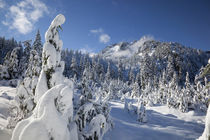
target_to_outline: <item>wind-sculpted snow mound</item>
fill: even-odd
[[[68,125],[71,120],[73,116],[72,95],[72,90],[73,86],[71,87],[66,86],[62,84],[54,87],[47,91],[40,99],[40,100],[37,105],[32,116],[27,119],[22,121],[18,123],[13,133],[12,140],[35,140],[38,138],[41,140],[51,139],[58,140],[66,140],[72,138],[73,135],[74,139],[77,139],[77,135],[75,138],[75,134],[77,134],[77,129],[75,124],[71,126],[75,126],[73,127],[70,132],[69,129]],[[59,102],[57,101],[60,100]]]

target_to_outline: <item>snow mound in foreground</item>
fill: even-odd
[[[206,118],[205,122],[206,120],[205,124],[205,128],[203,133],[201,137],[199,137],[199,140],[209,140],[210,138],[210,105],[208,108],[207,114],[205,120]]]
[[[77,128],[75,124],[70,126],[72,127],[70,129],[67,124],[72,121],[71,120],[73,115],[72,96],[72,89],[62,84],[54,87],[47,91],[41,98],[36,107],[32,116],[27,119],[22,121],[18,123],[13,132],[12,139],[10,140],[35,140],[38,138],[41,140],[51,139],[58,140],[66,140],[71,138],[74,137],[73,139],[77,139]],[[56,97],[64,97],[59,99],[63,100],[62,104],[65,105],[60,107],[56,106],[58,98]]]
[[[16,89],[11,87],[1,86],[1,83],[0,85],[0,140],[10,140],[11,138],[11,133],[10,129],[8,129],[7,130],[8,120],[10,117],[10,109],[12,106],[11,101],[13,101],[14,97],[16,94]]]

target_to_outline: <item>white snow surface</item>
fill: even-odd
[[[207,140],[208,139],[209,140],[210,136],[210,104],[207,111],[207,114],[205,120],[205,128],[203,133],[201,137],[199,137],[199,140]]]
[[[6,128],[8,123],[7,119],[9,116],[9,109],[11,105],[10,100],[11,102],[14,98],[16,91],[16,89],[11,87],[4,86],[0,86],[0,140],[10,140],[11,136],[11,131]]]
[[[170,140],[195,139],[199,138],[201,136],[204,129],[205,114],[201,114],[191,111],[187,113],[183,113],[177,110],[163,106],[146,107],[147,117],[148,120],[147,123],[141,123],[137,121],[137,115],[132,113],[128,113],[128,111],[124,110],[124,104],[120,101],[110,101],[111,109],[111,116],[113,120],[114,124],[114,128],[106,133],[103,138],[105,140],[115,140],[120,138],[120,140],[140,140],[138,139],[151,140],[155,139],[168,140],[170,137]],[[0,86],[0,140],[9,140],[11,137],[11,132],[6,129],[8,113],[9,101],[7,97],[2,93],[7,93],[8,97],[12,100],[15,95],[16,90],[15,88]],[[63,123],[55,120],[45,120],[48,125],[54,125],[58,123]],[[75,128],[75,123],[69,128],[71,130]],[[40,136],[44,130],[41,130],[41,126],[39,132]],[[78,133],[76,132],[71,134],[71,136],[75,137],[77,136],[72,136]],[[37,117],[37,123],[40,121]],[[40,114],[39,116],[45,116]],[[47,97],[47,93],[45,96]],[[51,110],[45,109],[51,111]]]
[[[143,123],[137,122],[137,115],[133,113],[128,113],[128,111],[124,109],[124,103],[117,101],[110,102],[111,108],[111,116],[113,120],[114,124],[114,128],[106,133],[103,138],[103,140],[114,140],[118,139],[123,140],[158,140],[156,139],[165,140],[188,140],[197,139],[202,134],[204,127],[204,122],[205,114],[197,114],[192,111],[187,113],[183,113],[177,110],[170,108],[166,106],[162,106],[146,107],[147,119],[147,123]]]

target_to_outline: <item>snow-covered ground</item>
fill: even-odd
[[[10,100],[12,100],[15,95],[16,89],[11,87],[1,86],[0,87],[0,140],[9,140],[11,137],[11,132],[8,130],[6,128],[8,121],[7,123],[7,119],[9,116]]]
[[[115,140],[120,138],[120,140],[141,140],[139,139],[148,140],[160,139],[163,140],[176,140],[195,139],[202,135],[204,127],[204,122],[205,114],[196,114],[192,111],[187,113],[182,113],[179,111],[174,109],[170,109],[166,106],[161,106],[147,107],[147,115],[148,123],[140,123],[136,121],[137,115],[132,113],[128,113],[124,108],[124,104],[120,102],[115,101],[110,103],[112,109],[111,114],[114,124],[114,129],[106,133],[103,140]]]
[[[136,121],[137,115],[132,113],[128,113],[128,112],[124,110],[124,104],[119,101],[110,101],[111,109],[111,116],[113,120],[114,124],[114,128],[105,134],[104,140],[115,140],[120,138],[120,140],[137,140],[141,139],[148,140],[158,139],[165,140],[175,140],[180,139],[178,140],[189,139],[195,139],[201,136],[204,128],[204,124],[205,114],[197,114],[192,111],[186,113],[182,113],[179,111],[174,109],[170,109],[166,106],[162,106],[146,107],[147,111],[147,115],[148,123],[140,123]],[[10,100],[12,100],[15,94],[15,88],[0,86],[0,140],[9,140],[11,137],[11,132],[6,129],[7,122],[7,118],[9,114]]]

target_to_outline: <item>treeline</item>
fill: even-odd
[[[35,40],[32,45],[32,41],[30,40],[25,41],[21,43],[22,42],[17,43],[14,39],[8,40],[3,39],[5,38],[0,38],[1,39],[0,42],[2,43],[1,46],[0,51],[2,55],[1,54],[0,63],[1,61],[0,70],[0,80],[4,80],[21,79],[25,76],[26,72],[26,71],[31,64],[29,63],[33,63],[33,60],[31,60],[35,52],[40,58],[41,56],[42,50],[42,46],[41,37],[39,31],[38,31],[36,35]],[[40,67],[41,69],[41,65],[40,63]],[[22,45],[23,43],[24,47]],[[41,63],[41,62],[42,61],[38,62]]]
[[[150,103],[154,104],[158,103],[167,104],[171,107],[178,108],[184,112],[190,109],[194,109],[199,108],[205,111],[208,105],[209,94],[209,90],[207,90],[206,86],[208,82],[208,76],[206,79],[201,74],[204,70],[203,66],[206,64],[209,57],[206,53],[200,50],[189,48],[187,48],[175,43],[163,43],[152,41],[146,41],[134,56],[126,60],[123,59],[118,61],[105,58],[102,53],[92,56],[88,54],[84,54],[79,51],[75,51],[66,49],[61,51],[61,59],[65,62],[65,66],[63,74],[67,77],[73,79],[80,92],[86,92],[91,93],[100,91],[103,96],[110,95],[109,98],[120,98],[125,95],[128,95],[133,98],[140,98],[145,100],[144,103],[146,104]],[[13,79],[21,79],[35,75],[38,77],[41,69],[42,44],[40,35],[38,30],[35,40],[32,45],[30,40],[24,42],[24,48],[20,45],[15,47],[5,55],[4,60],[0,68],[0,79],[4,79],[8,80]],[[142,52],[142,55],[137,55]]]

